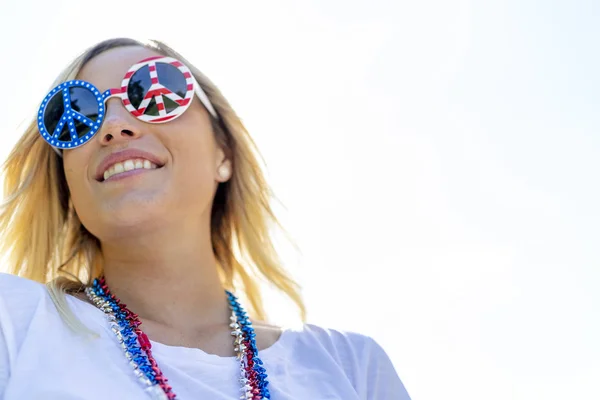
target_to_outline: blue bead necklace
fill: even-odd
[[[141,322],[136,314],[132,312],[111,293],[104,278],[94,279],[93,284],[85,289],[86,294],[93,304],[105,313],[112,330],[136,376],[146,392],[153,400],[173,400],[177,398],[172,388],[168,383],[168,379],[164,376],[152,354],[151,343],[147,336],[140,328]],[[256,335],[251,322],[235,295],[230,292],[226,291],[229,306],[231,310],[230,325],[232,329],[231,334],[234,338],[234,348],[240,369],[239,381],[242,394],[241,399],[254,400],[270,399],[270,394],[268,388],[267,374],[262,361],[259,357],[255,339]]]

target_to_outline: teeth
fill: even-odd
[[[130,171],[136,169],[156,169],[157,165],[153,163],[148,160],[140,159],[132,159],[122,162],[116,163],[106,170],[103,175],[105,181],[112,176],[123,172]]]

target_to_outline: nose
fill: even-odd
[[[141,136],[141,122],[134,117],[117,101],[113,101],[106,105],[106,111],[105,118],[99,132],[99,140],[102,145],[116,144],[122,142],[134,140]]]

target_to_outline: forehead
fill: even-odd
[[[121,47],[108,50],[98,55],[89,61],[80,71],[76,79],[88,81],[102,91],[111,88],[120,87],[123,78],[131,66],[144,59],[155,56],[160,56],[161,54],[150,49],[136,46],[129,46],[127,47]]]

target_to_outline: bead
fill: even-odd
[[[135,375],[151,397],[156,400],[175,400],[176,396],[168,384],[168,380],[163,374],[152,355],[150,340],[144,332],[139,329],[141,322],[136,314],[132,312],[118,299],[113,296],[106,284],[104,277],[94,280],[92,286],[85,289],[86,294],[90,301],[103,311],[118,342]],[[239,399],[251,399],[255,400],[270,399],[270,394],[267,388],[268,383],[266,371],[261,360],[258,356],[255,339],[256,335],[248,316],[234,295],[230,291],[225,291],[231,311],[230,322],[231,334],[234,338],[233,343],[240,369],[239,383],[243,394]]]
[[[146,334],[142,332],[138,337],[138,339],[142,348],[145,349],[149,349],[151,348],[151,344]]]
[[[146,389],[145,388],[146,393],[150,395],[152,399],[159,400],[168,400],[168,399],[165,394],[161,387],[157,385],[154,385],[150,387]]]

